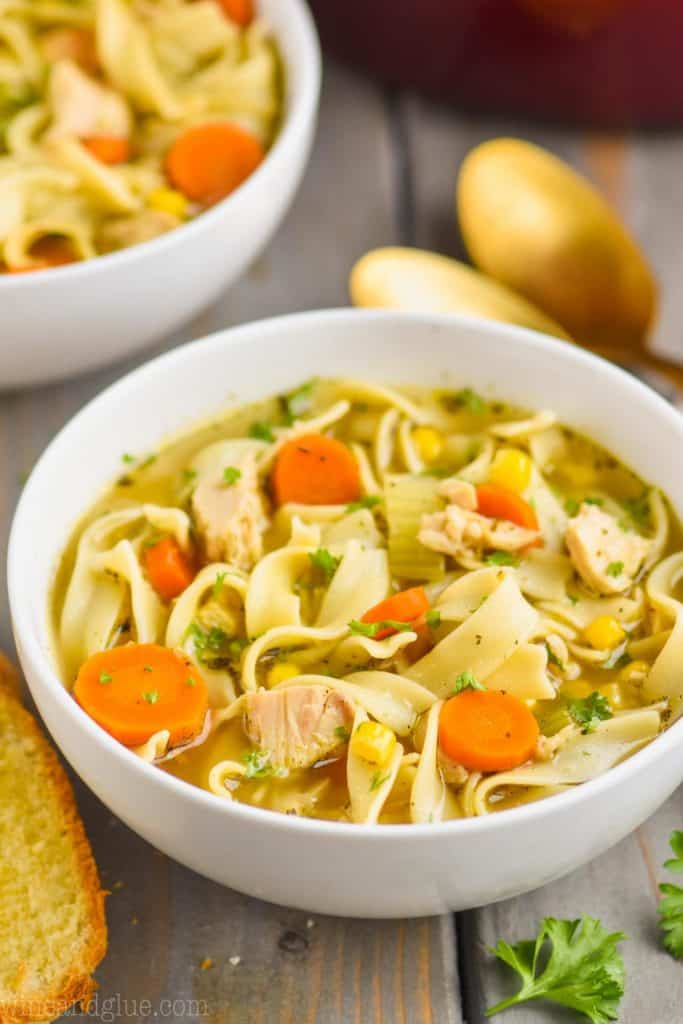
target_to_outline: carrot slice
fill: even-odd
[[[254,19],[254,7],[253,0],[218,0],[221,7],[228,18],[237,24],[243,27],[249,24]]]
[[[100,162],[109,165],[115,165],[127,162],[131,155],[131,148],[129,140],[124,136],[93,136],[80,139],[83,146]]]
[[[166,155],[166,172],[173,186],[193,201],[207,205],[216,203],[234,191],[260,164],[265,154],[260,141],[252,134],[238,126],[227,122],[202,124],[189,129],[177,137]]]
[[[424,615],[429,608],[429,600],[423,587],[418,586],[395,594],[366,611],[360,621],[370,624],[390,620],[398,622],[412,623]],[[396,629],[387,627],[380,630],[375,634],[374,639],[382,639],[395,633]]]
[[[23,273],[52,268],[69,264],[76,261],[76,257],[71,241],[65,237],[54,235],[46,235],[38,240],[31,248],[31,256],[38,262],[34,265],[27,267],[7,267],[7,272],[14,274]]]
[[[504,519],[530,530],[538,530],[539,526],[535,511],[529,503],[512,490],[496,484],[482,484],[476,488],[478,504],[478,510],[482,515],[497,519]]]
[[[174,746],[187,742],[201,731],[206,714],[208,697],[206,684],[191,662],[180,654],[156,644],[129,644],[93,654],[80,668],[73,692],[78,703],[103,729],[126,746],[135,746],[143,743],[159,730],[168,730],[170,734],[169,745]]]
[[[164,601],[170,601],[184,591],[191,583],[194,577],[194,573],[190,564],[176,540],[171,537],[165,537],[157,543],[145,549],[142,561],[150,583]]]
[[[315,505],[332,504],[345,504],[355,501],[360,497],[361,487],[360,476],[357,462],[351,451],[341,442],[321,434],[310,434],[297,437],[284,444],[277,456],[271,477],[273,495],[278,505],[293,502]]]
[[[465,690],[446,701],[442,709],[439,722],[439,745],[446,756],[471,771],[491,772],[508,770],[518,766],[531,758],[539,735],[539,729],[536,719],[525,703],[512,695],[493,690]]]

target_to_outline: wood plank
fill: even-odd
[[[576,917],[583,912],[600,916],[608,926],[632,936],[624,949],[629,984],[622,1019],[631,1023],[650,1019],[658,1024],[677,1024],[681,1018],[683,979],[680,966],[660,950],[656,918],[657,880],[663,880],[659,866],[667,854],[666,845],[670,831],[683,826],[683,791],[679,791],[640,831],[585,868],[534,893],[458,917],[464,1007],[469,1024],[482,1023],[484,1010],[515,989],[511,974],[484,951],[500,937],[513,941],[533,936],[543,916]],[[683,245],[669,221],[668,208],[651,201],[652,195],[678,196],[683,186],[673,169],[680,142],[647,138],[626,145],[619,139],[595,139],[589,148],[575,133],[524,124],[469,119],[411,98],[403,108],[412,161],[411,173],[417,209],[414,244],[463,258],[462,247],[455,227],[454,192],[457,169],[466,152],[483,139],[502,134],[520,136],[542,144],[589,173],[620,208],[652,258],[665,288],[661,330],[661,352],[673,355],[680,334],[672,328],[680,321],[683,308],[673,276],[683,257]],[[515,1010],[516,1024],[573,1019],[544,1005]]]
[[[338,1024],[341,1020],[363,1024],[461,1024],[453,918],[397,922],[371,922],[320,918],[261,903],[218,886],[162,857],[118,821],[79,783],[78,799],[106,886],[113,890],[108,902],[110,950],[98,974],[100,985],[95,1016],[104,1022],[125,1017],[143,1021],[160,1017],[212,1024]],[[317,145],[301,191],[276,240],[243,279],[189,327],[135,359],[75,382],[0,399],[0,543],[3,548],[20,479],[58,428],[88,399],[126,370],[183,339],[199,336],[229,324],[315,306],[346,304],[346,280],[350,266],[365,249],[397,240],[394,215],[395,153],[380,92],[348,73],[328,64]],[[9,649],[9,624],[4,592],[0,596],[1,644]]]

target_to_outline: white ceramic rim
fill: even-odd
[[[301,69],[302,80],[296,97],[291,97],[291,107],[287,110],[279,131],[264,160],[240,186],[213,207],[174,229],[150,240],[117,251],[48,270],[50,280],[69,280],[105,271],[143,258],[154,250],[160,253],[200,232],[224,215],[227,209],[243,198],[247,199],[282,151],[288,149],[297,135],[305,131],[307,125],[315,118],[322,78],[322,59],[319,40],[311,12],[304,0],[278,0],[279,4],[288,4],[292,36],[298,38],[302,50]],[[16,288],[36,288],[45,283],[44,272],[38,275],[0,275],[0,293]]]
[[[62,712],[100,744],[104,756],[111,756],[113,768],[119,760],[150,783],[172,791],[181,803],[186,800],[199,802],[211,814],[225,814],[245,823],[255,821],[276,831],[300,830],[309,836],[324,835],[346,841],[391,842],[407,835],[426,841],[500,829],[501,837],[507,828],[558,814],[580,805],[587,797],[624,785],[638,772],[648,770],[660,757],[677,746],[683,747],[683,717],[641,750],[599,777],[549,798],[481,817],[426,824],[360,825],[284,815],[232,801],[225,803],[212,794],[171,775],[146,762],[113,739],[84,712],[63,685],[48,655],[34,637],[22,568],[22,548],[30,542],[30,536],[22,537],[22,512],[31,503],[33,488],[44,463],[74,449],[70,438],[97,403],[114,399],[120,406],[160,369],[176,368],[182,374],[182,364],[197,349],[220,348],[241,343],[245,335],[278,332],[282,327],[291,328],[313,319],[323,324],[361,318],[370,324],[399,318],[413,323],[417,331],[432,326],[486,328],[482,319],[452,314],[411,314],[377,310],[329,309],[274,317],[215,332],[148,361],[104,390],[75,415],[53,439],[36,464],[20,498],[13,521],[8,550],[8,588],[14,632],[33,671],[47,681]],[[646,407],[653,415],[668,421],[674,438],[677,433],[683,441],[683,417],[653,390],[613,364],[578,347],[521,327],[495,322],[495,330],[508,335],[510,345],[522,344],[531,352],[561,345],[567,357],[631,392],[632,401]]]

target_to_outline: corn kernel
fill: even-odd
[[[532,463],[530,458],[525,452],[515,448],[501,448],[497,452],[490,469],[489,474],[490,481],[507,488],[520,494],[528,487],[531,479]]]
[[[571,700],[583,699],[589,696],[594,689],[586,680],[577,679],[575,680],[567,680],[562,685],[560,691],[563,696]]]
[[[167,187],[159,187],[151,192],[147,197],[147,206],[152,209],[162,212],[168,213],[182,220],[187,218],[188,212],[188,202],[184,195],[178,191]]]
[[[650,670],[650,665],[645,660],[635,660],[622,668],[619,672],[618,678],[622,681],[627,682],[640,682],[646,677]]]
[[[444,443],[442,435],[436,429],[429,427],[417,427],[412,432],[412,438],[417,448],[421,458],[426,462],[433,462],[440,456],[443,450]]]
[[[391,757],[396,746],[396,738],[392,730],[381,723],[366,721],[360,724],[353,734],[350,743],[350,750],[356,756],[374,765],[385,765]]]
[[[598,687],[598,692],[606,698],[612,710],[614,711],[623,709],[624,705],[624,698],[619,683],[613,682],[612,683],[604,684]]]
[[[607,615],[598,617],[585,628],[584,635],[587,642],[594,648],[598,650],[609,650],[618,646],[627,635],[615,618]]]
[[[274,664],[269,670],[266,677],[267,685],[272,688],[277,685],[301,674],[301,670],[299,666],[292,662],[281,661]]]

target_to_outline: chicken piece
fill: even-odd
[[[576,725],[570,723],[561,729],[551,737],[547,737],[541,733],[537,738],[536,747],[533,754],[533,760],[539,762],[551,762],[557,754],[562,748],[576,733],[577,729]]]
[[[439,747],[437,758],[439,768],[445,782],[451,786],[458,788],[465,784],[469,778],[470,772],[462,765],[448,757],[447,757]]]
[[[351,702],[335,691],[319,685],[301,685],[272,690],[261,690],[247,694],[244,729],[251,742],[269,756],[269,765],[276,769],[305,768],[326,757],[341,745],[352,730],[355,710]]]
[[[513,552],[521,551],[536,541],[540,535],[539,531],[527,529],[505,520],[496,520],[467,509],[458,504],[451,504],[442,512],[423,515],[417,540],[426,547],[449,555],[466,566],[474,560],[480,560],[486,550]]]
[[[222,476],[201,478],[192,496],[192,508],[205,556],[210,561],[222,561],[227,562],[244,571],[249,571],[261,556],[263,548],[262,534],[268,526],[263,495],[260,488],[255,457],[251,454],[243,459],[239,465],[240,477],[233,483],[227,483]]]
[[[614,517],[593,504],[583,503],[577,515],[569,521],[565,534],[565,540],[573,565],[586,584],[600,595],[611,595],[624,592],[630,587],[646,559],[651,547],[651,540],[623,531]]]
[[[181,222],[179,218],[168,212],[149,209],[131,216],[113,218],[105,222],[98,233],[98,247],[104,252],[111,252],[148,241],[179,226]]]
[[[471,511],[476,511],[478,503],[476,489],[472,484],[466,481],[455,478],[451,478],[444,481],[438,488],[437,493],[446,498],[449,504],[457,505],[466,510]]]
[[[64,59],[55,61],[50,74],[47,91],[47,103],[53,120],[45,136],[46,140],[65,138],[82,138],[98,136],[129,137],[132,129],[132,116],[127,102],[120,94],[92,79],[72,60]]]

